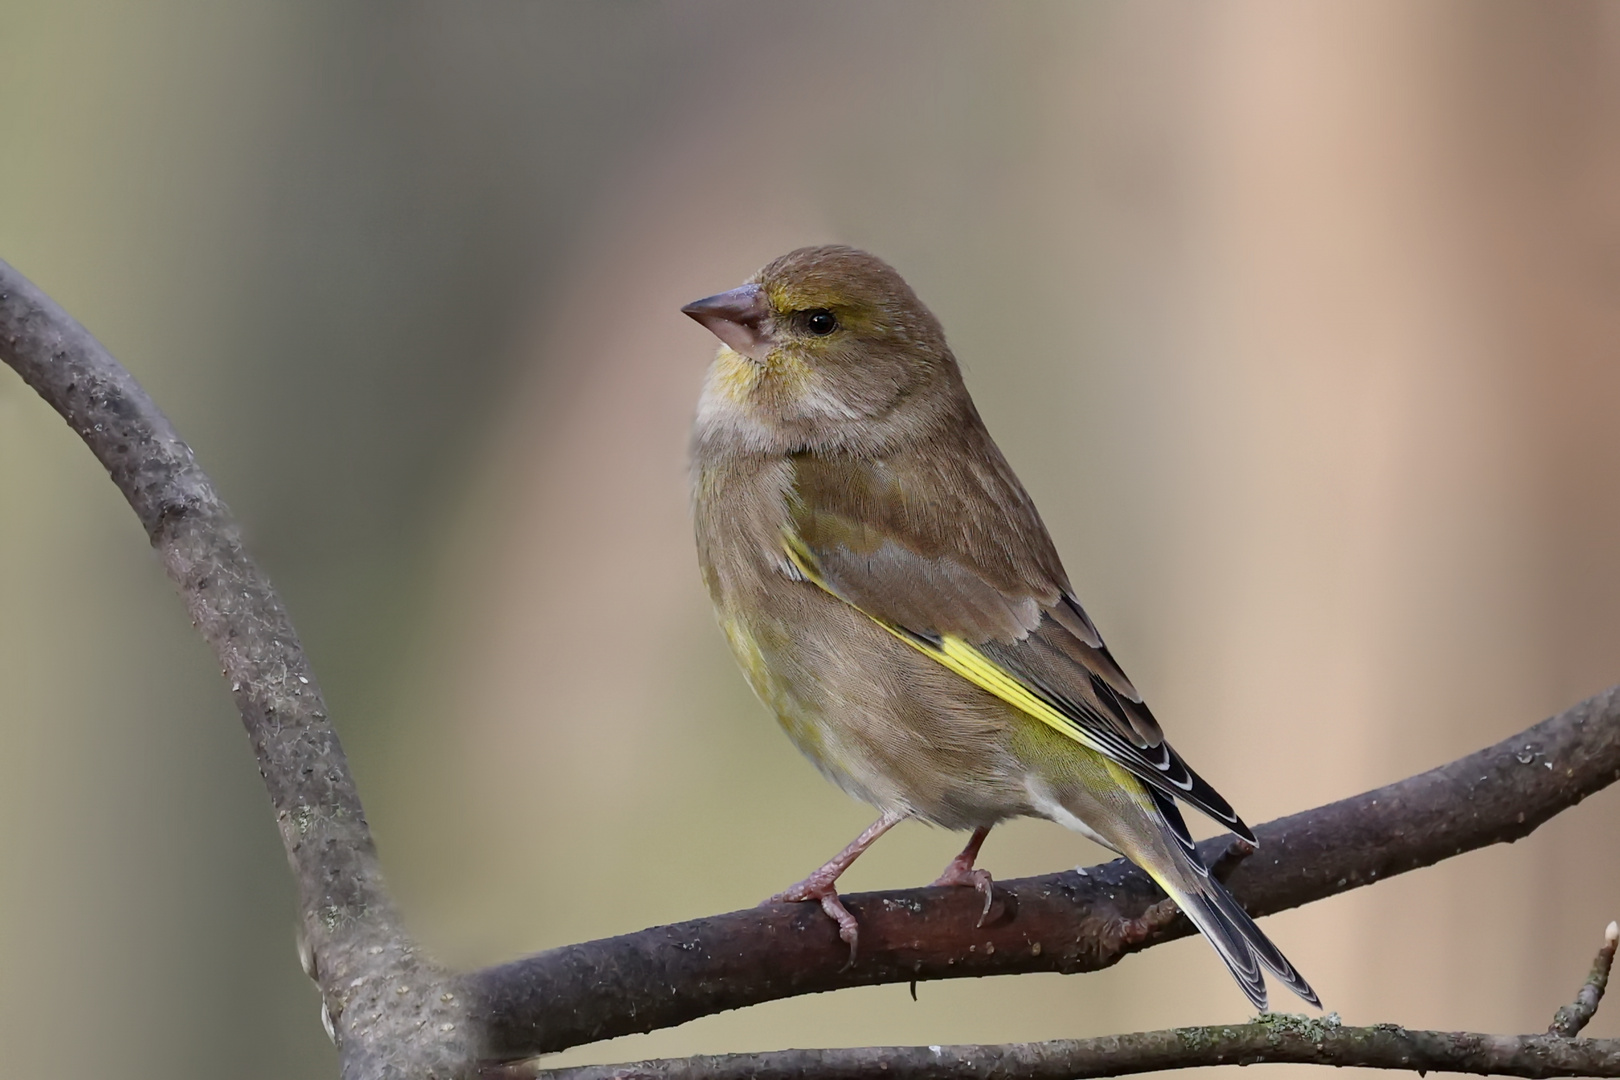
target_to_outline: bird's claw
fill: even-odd
[[[857,955],[859,932],[858,921],[842,902],[831,880],[818,880],[817,875],[813,874],[809,878],[767,899],[763,904],[817,901],[827,915],[837,924],[839,936],[849,947],[849,959],[845,969],[854,965]]]
[[[933,885],[948,887],[971,887],[983,896],[983,907],[975,927],[982,927],[990,912],[994,899],[992,875],[987,870],[977,869],[962,865],[961,859],[952,861]]]
[[[846,969],[853,966],[857,958],[859,931],[858,922],[843,904],[837,893],[830,889],[819,898],[823,911],[838,924],[840,937],[849,947],[849,956]]]

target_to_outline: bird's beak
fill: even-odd
[[[766,323],[770,308],[765,292],[758,284],[748,284],[690,303],[680,309],[708,329],[733,350],[761,364],[774,343]]]

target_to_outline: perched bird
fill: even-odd
[[[695,533],[702,573],[726,637],[752,686],[802,752],[847,792],[879,808],[882,816],[843,852],[772,901],[819,901],[854,953],[859,927],[836,893],[835,880],[879,836],[908,817],[973,834],[937,883],[977,887],[990,905],[990,876],[973,865],[989,828],[1012,817],[1033,816],[1055,821],[1124,855],[1149,874],[1211,942],[1255,1007],[1266,1008],[1265,968],[1306,1001],[1319,1006],[1316,994],[1201,861],[1175,801],[1181,799],[1252,842],[1253,834],[1222,797],[1182,761],[1078,602],[1038,512],[981,422],[938,321],[895,270],[870,254],[843,245],[802,248],[771,262],[745,284],[682,308],[723,342],[707,376],[693,431]]]

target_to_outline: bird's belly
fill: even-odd
[[[907,812],[949,828],[972,828],[1035,812],[1029,801],[1026,770],[1012,749],[1014,731],[1033,721],[910,647],[846,604],[807,584],[779,590],[771,599],[743,605],[719,604],[720,621],[733,651],[755,691],[802,753],[845,791],[882,809]]]

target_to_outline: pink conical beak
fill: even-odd
[[[766,324],[770,306],[763,289],[757,284],[747,284],[737,288],[698,300],[684,306],[681,310],[708,329],[725,344],[737,352],[757,362],[762,362],[774,343]]]

